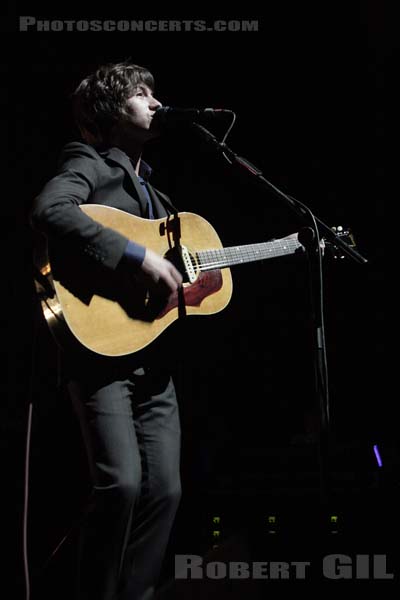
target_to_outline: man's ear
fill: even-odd
[[[90,131],[86,128],[82,126],[79,126],[79,130],[82,137],[87,143],[91,145],[95,145],[101,143],[102,139],[100,133],[95,134],[95,133]]]

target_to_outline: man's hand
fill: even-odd
[[[143,262],[141,266],[141,270],[145,277],[145,281],[151,291],[161,296],[167,297],[177,290],[182,284],[183,279],[182,276],[173,264],[147,247],[146,250]]]

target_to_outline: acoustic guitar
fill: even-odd
[[[36,284],[45,318],[57,341],[62,344],[66,328],[81,345],[98,354],[106,356],[122,356],[134,353],[144,348],[152,342],[170,325],[179,318],[190,315],[209,315],[223,310],[231,300],[232,288],[231,266],[268,259],[305,251],[296,234],[281,239],[259,243],[224,248],[214,228],[201,216],[188,212],[181,212],[162,219],[150,220],[134,216],[115,208],[93,204],[81,205],[83,211],[94,220],[149,248],[172,261],[183,274],[183,286],[167,300],[153,297],[134,276],[126,276],[121,292],[117,292],[113,281],[108,285],[101,285],[82,295],[59,280],[46,254],[40,266]],[[79,270],[79,265],[72,265],[73,269]]]

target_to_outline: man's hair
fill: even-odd
[[[72,105],[75,121],[82,135],[89,143],[96,144],[107,143],[113,127],[117,122],[125,119],[127,115],[126,108],[127,99],[132,96],[139,85],[145,84],[154,92],[154,79],[151,73],[145,68],[127,61],[114,64],[105,64],[89,75],[79,84],[72,96]]]

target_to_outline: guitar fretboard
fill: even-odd
[[[240,264],[258,261],[282,256],[292,254],[298,250],[304,248],[297,239],[290,238],[288,239],[282,239],[269,242],[229,247],[221,249],[207,250],[197,252],[200,270],[204,271],[232,266]]]

